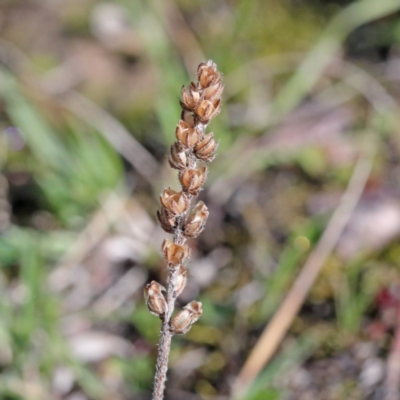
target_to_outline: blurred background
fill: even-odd
[[[159,193],[166,187],[178,188],[176,173],[167,166],[166,157],[180,114],[180,87],[194,79],[198,63],[212,58],[225,78],[222,114],[209,126],[221,143],[201,197],[211,212],[205,231],[192,243],[191,278],[178,303],[181,307],[194,298],[203,302],[204,315],[186,336],[174,337],[166,400],[229,400],[234,392],[241,400],[286,400],[397,399],[400,377],[400,120],[400,2],[396,0],[199,0],[117,0],[110,2],[91,0],[0,0],[0,400],[150,400],[160,321],[148,312],[143,300],[143,286],[152,279],[165,283],[165,268],[159,245],[166,236],[155,220]]]

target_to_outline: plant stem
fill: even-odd
[[[156,370],[152,400],[162,400],[163,396],[168,368],[168,362],[172,336],[173,334],[170,332],[169,323],[174,309],[176,297],[176,282],[179,272],[178,268],[169,269],[169,281],[167,289],[167,298],[168,310],[162,322],[161,334],[159,344],[159,349],[156,366]]]

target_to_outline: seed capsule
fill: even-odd
[[[186,148],[189,149],[194,147],[202,138],[202,134],[194,127],[193,127],[188,123],[183,120],[181,120],[178,125],[175,132],[177,140]]]
[[[189,205],[189,201],[187,197],[184,193],[175,191],[169,188],[164,190],[163,194],[160,197],[160,202],[171,214],[175,215],[179,215],[184,213],[188,209]]]
[[[181,264],[180,266],[179,264],[179,270],[177,278],[176,290],[175,292],[177,298],[180,294],[181,294],[184,289],[186,285],[187,280],[189,273],[188,269],[186,268]]]
[[[157,211],[157,216],[161,226],[167,233],[174,233],[175,230],[176,220],[175,216],[170,213],[166,208],[162,207],[160,211]]]
[[[184,232],[183,232],[186,237],[197,237],[203,230],[207,220],[209,213],[207,207],[201,200],[190,212],[186,223],[184,228]]]
[[[219,83],[215,84],[204,89],[202,97],[205,100],[209,100],[220,99],[223,91],[224,87],[220,81]]]
[[[156,281],[153,281],[145,286],[144,295],[147,306],[149,310],[152,314],[162,318],[165,314],[168,308],[167,303],[161,291],[166,291],[166,289]]]
[[[169,266],[175,266],[184,262],[190,255],[190,250],[188,246],[184,244],[180,245],[173,243],[171,240],[165,239],[162,245],[162,249]]]
[[[188,304],[171,320],[170,327],[170,331],[176,334],[184,334],[188,332],[193,324],[199,319],[202,314],[202,302],[193,301]]]
[[[193,113],[185,110],[183,110],[181,114],[181,120],[188,124],[189,127],[194,128],[196,124],[196,122],[194,118]]]
[[[199,86],[203,88],[207,88],[212,85],[219,83],[222,79],[222,75],[217,71],[217,67],[215,63],[210,60],[205,63],[200,64],[197,71]]]
[[[195,111],[197,118],[200,122],[204,124],[208,124],[211,119],[218,115],[221,109],[220,103],[220,99],[216,98],[217,99],[209,100],[204,100],[199,103]]]
[[[182,171],[179,176],[180,181],[184,190],[185,191],[192,195],[197,195],[202,188],[202,186],[206,178],[207,174],[207,167],[203,166],[198,169],[186,169]]]
[[[179,142],[175,142],[171,147],[170,151],[170,155],[168,159],[170,166],[175,169],[181,170],[185,168],[186,168],[187,160],[186,154],[183,150],[181,145]]]
[[[208,133],[210,134],[205,135],[204,139],[197,144],[195,148],[195,157],[203,161],[209,162],[213,160],[215,156],[214,154],[217,148],[219,143],[215,141],[213,133]]]
[[[198,104],[201,99],[201,92],[197,90],[196,86],[192,81],[190,85],[187,89],[183,86],[181,91],[182,97],[182,101],[180,101],[180,102],[182,109],[189,111],[194,111]]]

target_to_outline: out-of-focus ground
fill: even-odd
[[[241,400],[359,400],[394,400],[400,398],[400,199],[400,3],[392,0],[336,1],[254,0],[117,0],[111,3],[92,0],[1,0],[0,7],[0,399],[5,400],[123,400],[150,399],[160,321],[148,313],[143,300],[143,286],[153,278],[164,283],[165,267],[159,248],[166,235],[157,224],[158,195],[165,186],[177,187],[176,177],[165,162],[178,120],[180,88],[194,78],[198,62],[212,58],[226,77],[222,113],[209,127],[221,141],[217,159],[211,164],[207,187],[201,194],[211,213],[206,229],[191,245],[190,281],[179,301],[181,307],[194,298],[203,301],[204,315],[186,336],[174,338],[166,400],[230,399],[239,377],[246,375],[250,382]],[[289,330],[282,329],[283,340],[259,342],[262,333],[275,313],[278,319],[289,315]],[[278,309],[301,270],[312,290],[300,285],[307,299],[292,297],[283,313]],[[318,279],[314,282],[307,268],[311,266]]]

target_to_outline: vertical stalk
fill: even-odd
[[[209,213],[205,204],[201,201],[191,209],[190,204],[192,199],[201,191],[207,175],[207,170],[206,166],[197,167],[197,161],[208,162],[213,161],[218,144],[211,133],[205,134],[206,127],[210,120],[220,112],[220,98],[223,90],[222,75],[218,72],[215,64],[211,60],[200,64],[197,72],[198,80],[196,84],[192,82],[188,88],[182,88],[182,114],[176,130],[177,141],[171,147],[171,153],[169,161],[171,167],[179,170],[179,178],[182,188],[181,192],[176,192],[168,187],[160,197],[161,207],[158,216],[162,228],[167,232],[173,234],[173,240],[165,240],[162,246],[169,271],[167,289],[155,281],[146,285],[145,292],[145,297],[150,313],[160,317],[162,321],[152,400],[163,400],[168,368],[168,362],[172,338],[173,334],[186,334],[202,313],[202,303],[193,300],[172,318],[176,299],[184,288],[188,274],[185,262],[190,257],[190,249],[185,243],[187,238],[193,238],[198,236],[204,228]],[[161,293],[167,291],[166,297]]]
[[[168,363],[171,343],[172,335],[174,335],[170,332],[169,325],[174,308],[176,299],[176,282],[178,274],[178,268],[169,270],[169,281],[167,289],[167,298],[168,310],[162,322],[158,353],[154,383],[153,395],[152,400],[162,400],[163,396],[168,368]]]

